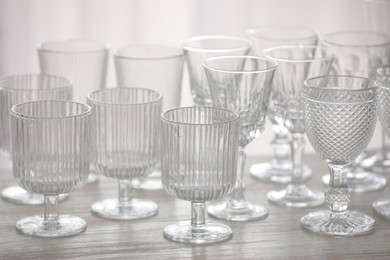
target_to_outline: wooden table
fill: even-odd
[[[315,235],[300,228],[300,217],[314,209],[292,209],[275,206],[267,202],[265,194],[272,189],[282,189],[284,185],[265,184],[253,181],[248,173],[245,177],[247,182],[247,197],[250,201],[268,205],[270,213],[266,219],[249,222],[235,222],[219,221],[230,226],[234,233],[233,238],[228,241],[213,245],[199,246],[171,242],[163,238],[162,231],[166,225],[181,220],[190,220],[190,203],[169,197],[163,190],[153,191],[137,191],[136,196],[151,199],[158,203],[160,210],[157,216],[142,220],[132,221],[113,221],[99,218],[92,215],[89,210],[92,203],[97,200],[110,197],[116,197],[116,181],[102,176],[96,183],[86,185],[83,189],[73,193],[68,200],[60,204],[60,213],[73,214],[84,218],[88,223],[88,229],[83,233],[76,236],[56,239],[52,238],[36,238],[19,234],[15,229],[15,222],[26,216],[43,213],[43,206],[23,206],[10,204],[0,199],[1,220],[0,225],[0,259],[146,259],[183,259],[187,258],[200,259],[356,259],[390,259],[390,222],[376,216],[376,230],[368,235],[350,238],[335,238]],[[390,187],[380,191],[353,195],[350,208],[374,215],[371,205],[374,200],[389,194]],[[314,169],[314,176],[307,184],[313,188],[324,189],[319,177],[328,170],[326,166],[316,155],[310,155],[305,158],[308,165]],[[1,188],[14,183],[9,169],[3,169],[0,177]],[[248,158],[247,169],[253,162],[258,162],[260,158]],[[261,158],[265,161],[270,158]]]

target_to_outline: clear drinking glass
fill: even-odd
[[[293,166],[291,183],[284,190],[272,190],[267,194],[268,200],[278,205],[292,207],[312,207],[322,204],[324,201],[322,192],[310,190],[307,186],[303,184],[302,171],[302,163],[304,154],[305,140],[304,141],[305,129],[303,123],[304,118],[302,97],[303,85],[304,80],[310,77],[316,76],[327,75],[334,57],[334,50],[330,48],[306,45],[287,45],[268,48],[264,52],[266,57],[276,61],[279,65],[275,75],[273,94],[274,108],[277,119],[288,129],[292,136],[291,145],[291,151]]]
[[[3,78],[0,79],[0,149],[7,157],[11,159],[11,144],[9,126],[10,128],[10,120],[9,115],[11,107],[16,104],[30,101],[49,100],[72,100],[73,83],[68,79],[58,76],[25,74],[23,75],[16,75]],[[12,203],[28,205],[39,205],[44,203],[44,196],[26,191],[18,186],[11,186],[2,190],[1,195],[7,201]],[[67,195],[63,194],[59,197],[62,200],[67,198]]]
[[[273,77],[277,66],[276,62],[262,58],[251,56],[222,56],[208,59],[204,62],[204,66],[210,88],[214,106],[217,107],[231,110],[237,112],[241,118],[241,131],[239,137],[237,180],[232,195],[225,200],[212,203],[208,208],[208,213],[215,217],[228,220],[239,221],[245,221],[265,218],[268,214],[268,210],[263,206],[251,203],[246,200],[244,196],[244,192],[245,184],[243,178],[246,155],[244,149],[253,140],[263,131],[269,102]]]
[[[190,82],[191,92],[195,106],[212,106],[212,99],[204,70],[201,63],[208,58],[217,56],[230,55],[247,55],[249,52],[252,45],[252,42],[248,39],[240,37],[221,35],[209,35],[207,36],[195,36],[182,41],[181,45],[184,50],[184,56],[186,61]]]
[[[336,51],[335,59],[332,65],[331,74],[359,76],[366,77],[375,80],[377,68],[390,62],[390,37],[386,34],[375,32],[353,31],[346,31],[344,32],[337,32],[324,34],[322,38],[322,45],[334,48]],[[386,178],[379,174],[373,173],[374,167],[369,167],[365,170],[361,167],[366,156],[364,151],[351,165],[352,169],[348,173],[349,188],[355,192],[361,192],[377,190],[383,188],[386,183]],[[325,175],[322,182],[329,184],[329,175]],[[367,166],[371,165],[370,161],[366,161]]]
[[[92,115],[93,157],[92,162],[99,173],[111,178],[118,178],[118,198],[99,201],[91,205],[92,213],[100,217],[119,220],[138,219],[152,216],[158,213],[158,208],[156,204],[149,200],[134,199],[132,195],[131,181],[146,176],[152,172],[159,160],[160,114],[162,103],[162,96],[154,90],[136,88],[107,88],[109,89],[98,90],[88,94],[87,101],[92,109]]]
[[[64,40],[48,41],[41,44],[37,47],[41,73],[46,74],[63,76],[72,80],[74,84],[74,100],[81,103],[85,103],[87,94],[95,90],[104,88],[106,84],[107,64],[108,64],[109,50],[110,46],[105,43],[96,41],[81,39],[72,39],[68,40]],[[91,166],[91,173],[88,180],[88,183],[96,181],[97,179],[96,171]]]
[[[377,85],[374,81],[366,78],[351,76],[323,76],[309,79],[305,81],[304,92],[304,110],[305,118],[304,123],[308,138],[314,149],[328,164],[331,176],[329,185],[324,195],[330,209],[309,213],[301,218],[302,226],[316,233],[328,235],[343,236],[351,236],[366,233],[374,229],[375,220],[369,216],[358,212],[346,210],[352,197],[348,188],[347,175],[349,166],[369,143],[376,125]]]
[[[253,164],[249,170],[250,173],[256,180],[277,183],[286,183],[291,182],[292,163],[290,157],[290,138],[288,130],[275,118],[272,99],[269,107],[267,116],[272,124],[272,128],[275,135],[274,139],[271,142],[271,146],[273,153],[272,161]],[[318,33],[314,30],[308,27],[303,26],[285,25],[269,25],[267,26],[261,26],[247,30],[246,35],[252,40],[253,44],[251,51],[255,56],[263,56],[263,50],[270,47],[280,45],[302,44],[309,45],[317,45],[318,41]],[[302,177],[304,181],[311,177],[312,171],[308,166],[304,165],[302,167]]]
[[[239,115],[231,111],[209,107],[188,107],[169,110],[161,115],[162,127],[161,147],[162,151],[162,180],[164,188],[170,195],[183,200],[191,201],[192,208],[191,221],[185,221],[166,226],[163,233],[165,238],[178,242],[198,244],[205,244],[223,241],[232,237],[232,231],[227,225],[205,221],[205,202],[222,198],[232,192],[236,179],[238,140],[240,129],[240,122]]]
[[[164,111],[172,108],[180,106],[181,89],[182,81],[184,59],[182,49],[174,46],[164,45],[151,45],[146,44],[142,45],[128,45],[114,51],[114,58],[118,87],[135,87],[152,89],[162,94],[164,98],[164,102],[163,107]],[[132,188],[153,189],[162,189],[160,165],[159,167],[160,162],[152,174],[142,180],[134,179],[132,182]]]
[[[55,100],[44,100],[18,104],[12,107],[10,115],[13,168],[14,177],[19,185],[30,192],[43,194],[45,198],[45,210],[43,216],[33,216],[22,219],[16,223],[16,229],[23,234],[34,236],[49,237],[60,237],[78,234],[86,229],[86,221],[76,216],[66,215],[59,215],[58,202],[58,195],[62,193],[70,193],[84,186],[88,177],[90,162],[89,154],[90,150],[90,107],[84,104],[67,101]]]

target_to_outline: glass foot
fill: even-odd
[[[254,179],[259,181],[275,183],[290,183],[292,178],[291,175],[292,167],[291,163],[285,164],[285,167],[276,167],[270,162],[265,163],[253,164],[250,168],[249,172]],[[303,180],[305,181],[310,178],[312,174],[312,170],[308,166],[304,165],[302,168]]]
[[[101,201],[96,202],[91,206],[91,210],[93,214],[99,217],[110,219],[121,220],[129,220],[140,219],[150,217],[156,215],[158,212],[158,208],[157,204],[149,200],[132,199],[132,200],[123,205],[119,205],[118,199],[106,199]]]
[[[62,237],[74,235],[78,234],[82,232],[86,229],[87,225],[85,220],[76,216],[66,215],[60,215],[58,220],[52,222],[44,221],[44,218],[41,216],[33,216],[22,219],[16,223],[16,227],[17,231],[23,234],[32,236],[45,237]]]
[[[186,221],[184,222],[180,222],[176,224],[172,224],[165,227],[163,233],[164,237],[172,241],[184,243],[199,244],[207,244],[219,242],[224,241],[232,237],[232,230],[227,226],[223,224],[215,223],[205,223],[205,225],[200,227],[196,227],[192,226],[190,221]]]
[[[379,152],[374,155],[362,161],[360,164],[362,168],[372,172],[383,174],[388,173],[390,172],[390,158],[388,154],[382,154],[382,152]]]
[[[362,171],[359,171],[355,172],[349,172],[347,176],[348,187],[351,192],[363,192],[374,191],[379,190],[385,187],[387,181],[385,177],[381,175],[369,172]],[[329,175],[325,175],[322,177],[322,181],[327,187],[330,179]]]
[[[133,179],[131,182],[131,187],[136,189],[153,190],[163,189],[161,178],[161,172],[159,171],[154,171],[154,172],[145,178],[141,179]]]
[[[373,203],[373,207],[376,213],[385,218],[389,220],[390,220],[390,197],[386,197],[388,198],[383,198],[378,200]]]
[[[234,208],[227,205],[231,204],[227,201],[223,201],[221,202],[217,202],[212,204],[208,206],[207,210],[210,215],[216,218],[225,220],[236,221],[246,221],[257,220],[262,219],[268,216],[268,210],[264,207],[260,205],[252,204],[246,201],[246,207],[238,207]]]
[[[11,203],[15,204],[24,205],[43,205],[44,203],[44,196],[40,194],[32,193],[29,192],[18,186],[13,186],[5,188],[1,191],[1,195],[4,200]],[[60,194],[59,197],[59,201],[64,201],[70,196],[67,194]]]
[[[358,212],[348,211],[341,213],[333,213],[328,210],[319,211],[310,213],[306,215],[301,218],[301,223],[303,227],[312,231],[319,234],[334,236],[353,236],[357,235],[366,234],[370,232],[374,229],[375,221],[372,217]]]
[[[289,185],[286,189],[278,191],[274,190],[269,192],[267,195],[269,201],[280,206],[285,206],[289,207],[302,208],[313,207],[321,205],[324,203],[324,196],[323,192],[309,190],[305,185],[297,186]]]

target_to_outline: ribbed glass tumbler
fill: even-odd
[[[43,194],[45,198],[45,210],[43,216],[33,216],[25,218],[17,222],[16,229],[23,234],[34,236],[49,237],[60,237],[78,234],[86,229],[86,221],[79,217],[68,215],[58,215],[58,195],[62,193],[70,193],[84,186],[88,177],[90,162],[90,107],[84,104],[67,101],[54,100],[46,101],[36,101],[18,104],[11,108],[11,135],[14,177],[19,185],[30,192]]]
[[[232,230],[224,224],[205,222],[205,202],[222,198],[228,195],[234,188],[236,177],[238,142],[238,137],[240,129],[240,122],[239,115],[232,111],[208,107],[187,107],[168,110],[161,115],[162,125],[162,137],[161,141],[162,157],[162,180],[164,188],[170,195],[183,200],[191,201],[192,207],[191,220],[169,225],[165,228],[163,233],[165,238],[178,242],[200,244],[214,243],[228,239],[232,236]]]
[[[87,102],[92,108],[92,134],[93,138],[92,147],[93,157],[92,161],[99,174],[118,179],[118,198],[99,201],[92,204],[92,213],[100,217],[121,220],[138,219],[152,216],[158,213],[158,207],[153,201],[136,199],[132,196],[131,180],[147,176],[153,171],[159,159],[160,116],[162,103],[162,96],[157,92],[149,89],[131,88],[109,88],[90,93],[87,98]]]
[[[11,107],[16,104],[30,101],[47,100],[71,100],[73,85],[70,80],[59,76],[25,74],[11,76],[0,79],[0,149],[7,157],[11,158],[10,122],[9,116]],[[11,203],[29,205],[39,205],[44,203],[44,197],[40,194],[31,193],[18,186],[11,186],[2,190],[1,194],[3,199]],[[67,195],[61,194],[60,200],[67,198]]]
[[[325,192],[325,199],[328,204],[329,209],[310,213],[301,218],[302,226],[316,233],[335,236],[352,236],[369,232],[374,229],[375,220],[370,216],[354,211],[347,210],[351,197],[347,181],[347,174],[350,169],[349,166],[368,144],[373,134],[377,119],[377,84],[371,79],[352,76],[323,76],[306,80],[303,93],[305,118],[304,123],[308,139],[317,153],[328,163],[330,174],[329,186]]]

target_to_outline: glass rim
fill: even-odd
[[[182,50],[178,47],[173,45],[159,44],[127,44],[112,51],[114,58],[122,59],[143,60],[148,60],[165,59],[169,59],[174,58],[181,57],[184,55]],[[131,48],[132,47],[148,47],[168,49],[168,48],[177,51],[177,54],[167,55],[163,55],[152,57],[145,57],[135,56],[129,55],[119,54],[119,52],[129,48]]]
[[[161,113],[160,117],[162,121],[171,124],[181,125],[194,126],[202,126],[221,125],[225,125],[227,124],[239,122],[240,118],[240,116],[237,112],[227,109],[212,107],[204,107],[192,106],[188,106],[186,107],[180,107],[172,108]],[[170,119],[167,118],[166,115],[171,112],[180,110],[184,110],[186,109],[211,109],[215,110],[228,112],[231,113],[233,118],[231,118],[223,122],[211,123],[199,123],[197,124],[193,123],[189,123],[174,121]]]
[[[321,40],[321,44],[327,45],[328,46],[347,47],[362,48],[373,47],[377,47],[390,46],[390,38],[387,34],[380,32],[367,30],[367,31],[361,30],[363,31],[355,30],[351,30],[349,31],[341,31],[326,33],[322,35]],[[339,43],[332,41],[326,40],[326,37],[328,37],[340,35],[349,35],[347,34],[362,35],[369,35],[384,36],[385,39],[386,37],[386,41],[382,43],[372,44],[352,44],[354,43],[349,44],[345,44]]]
[[[342,78],[361,79],[359,80],[367,81],[371,86],[368,87],[363,89],[346,89],[342,87],[336,87],[331,89],[336,90],[354,92],[364,92],[377,89],[378,88],[378,84],[376,81],[369,78],[359,76],[343,75],[327,75],[323,76],[318,76],[306,79],[304,82],[304,86],[305,88],[316,89],[321,89],[326,90],[330,88],[318,86],[313,86],[309,83],[317,80],[319,79]]]
[[[228,35],[197,35],[199,36],[194,36],[184,39],[180,42],[180,46],[185,50],[193,51],[198,52],[231,52],[244,50],[249,49],[251,48],[253,44],[251,40],[247,38],[243,37]],[[189,46],[188,43],[197,41],[212,40],[226,40],[234,40],[238,42],[243,42],[247,43],[247,46],[244,46],[231,48],[215,49],[216,48],[211,49],[196,47]]]
[[[129,87],[115,87],[111,88],[106,88],[93,91],[87,94],[87,101],[89,101],[95,104],[113,106],[138,106],[157,103],[161,101],[163,97],[159,92],[152,89],[145,88]],[[150,101],[148,101],[140,103],[116,103],[104,101],[97,99],[91,96],[97,93],[108,91],[118,91],[118,89],[131,90],[136,90],[143,91],[156,94],[156,98]]]
[[[70,38],[72,39],[68,39],[52,40],[43,42],[37,45],[37,49],[39,52],[56,53],[62,53],[71,54],[78,53],[76,54],[96,53],[108,51],[111,47],[110,43],[95,40],[79,38]],[[82,42],[86,42],[91,43],[98,44],[101,46],[98,48],[84,51],[66,50],[57,50],[50,48],[44,47],[45,44],[54,43],[63,43],[74,42],[78,42],[78,41]]]
[[[265,57],[276,61],[278,62],[291,63],[298,63],[313,62],[329,60],[334,58],[336,53],[335,49],[328,47],[321,46],[315,45],[310,45],[298,44],[296,45],[280,45],[267,48],[263,50],[263,53]],[[269,55],[270,52],[275,50],[290,49],[294,49],[292,48],[307,49],[315,49],[313,50],[321,49],[331,53],[322,57],[310,59],[291,59],[274,57]]]
[[[39,100],[37,101],[31,101],[19,103],[12,106],[10,111],[12,115],[16,116],[17,117],[30,119],[41,120],[50,119],[62,119],[79,118],[84,117],[91,113],[91,107],[88,105],[83,103],[67,100]],[[79,105],[85,108],[85,111],[83,111],[77,114],[66,116],[45,116],[47,117],[39,116],[26,115],[15,110],[21,107],[33,104],[36,103],[66,103],[75,105]]]
[[[310,27],[302,25],[280,25],[277,24],[273,25],[264,25],[251,28],[247,30],[246,31],[246,35],[253,37],[257,39],[276,40],[287,41],[302,40],[314,38],[319,38],[319,33],[314,29]],[[283,37],[277,38],[264,36],[260,35],[256,35],[256,32],[261,31],[269,30],[275,28],[284,30],[284,29],[288,30],[293,29],[302,29],[307,30],[307,31],[312,33],[312,35],[300,37],[293,37],[295,38],[287,37]]]
[[[278,63],[274,60],[269,59],[269,58],[253,56],[249,55],[239,55],[235,56],[222,56],[212,57],[207,59],[202,62],[203,67],[208,69],[212,71],[222,72],[236,74],[254,74],[258,73],[272,71],[277,69]],[[209,66],[208,63],[213,61],[215,60],[219,60],[238,59],[236,58],[245,59],[258,60],[270,62],[273,64],[268,67],[263,69],[259,69],[247,71],[242,70],[240,71],[234,70],[220,69]]]
[[[16,74],[14,75],[6,76],[0,78],[0,90],[4,91],[21,92],[33,92],[54,91],[69,88],[73,89],[73,84],[75,83],[71,79],[61,76],[49,74]],[[36,89],[30,88],[24,89],[20,88],[6,87],[2,86],[2,83],[7,80],[14,79],[18,78],[19,77],[23,77],[40,78],[38,77],[46,78],[44,77],[51,78],[56,78],[60,79],[64,81],[64,85],[56,87],[50,88],[44,88]]]

